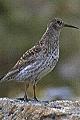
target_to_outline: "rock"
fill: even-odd
[[[1,98],[0,99],[0,120],[80,120],[80,100],[76,100],[70,101],[66,100],[54,101],[51,102],[47,101],[37,101],[39,102],[32,100],[30,100],[27,102],[23,100],[17,99]]]

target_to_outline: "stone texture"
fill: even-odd
[[[45,101],[41,101],[37,102],[33,100],[28,101],[30,102],[26,102],[23,100],[14,99],[4,98],[0,98],[0,120],[80,120],[80,100],[69,101],[67,100],[63,101],[65,100],[51,102]]]

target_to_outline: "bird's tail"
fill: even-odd
[[[14,80],[15,75],[20,71],[17,69],[15,70],[13,70],[9,72],[5,75],[0,77],[0,82],[7,81]]]
[[[3,76],[0,76],[0,82],[2,82],[5,75],[1,75]]]

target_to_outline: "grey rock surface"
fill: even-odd
[[[33,100],[30,100],[27,102],[23,100],[15,99],[4,98],[0,98],[0,120],[80,120],[80,100],[76,100],[70,101],[66,100],[54,101],[51,102],[47,101],[41,101],[37,102]]]

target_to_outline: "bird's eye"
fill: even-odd
[[[61,21],[57,21],[57,22],[60,26],[62,23]]]

